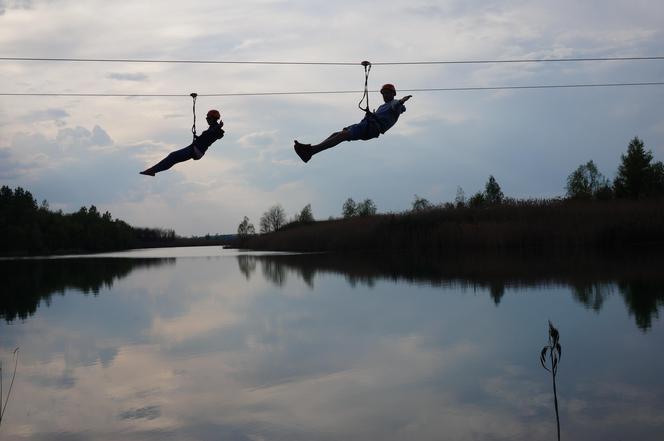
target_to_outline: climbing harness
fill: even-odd
[[[364,86],[364,90],[362,98],[358,104],[358,107],[363,111],[367,113],[371,113],[369,109],[369,102],[368,83],[368,79],[371,68],[371,63],[368,61],[364,61],[360,64],[364,67],[365,79]],[[366,100],[366,106],[364,107],[362,106],[362,102]]]
[[[191,93],[190,96],[192,97],[193,103],[193,109],[192,107],[193,113],[193,123],[191,131],[192,131],[193,139],[195,141],[197,137],[196,128],[196,111],[195,107],[196,105],[197,93]]]

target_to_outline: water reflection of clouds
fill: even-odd
[[[206,268],[201,272],[199,260],[180,261],[179,268],[189,276],[181,279],[168,277],[161,281],[164,285],[159,298],[160,306],[156,308],[151,317],[149,334],[154,338],[179,347],[182,343],[205,338],[211,334],[246,322],[248,307],[256,302],[256,291],[243,281],[236,278],[237,273],[217,263],[218,270],[210,272],[209,265],[202,265]],[[169,314],[162,315],[165,304]]]
[[[260,260],[249,276],[238,270],[239,260],[178,260],[176,266],[135,273],[93,299],[68,295],[24,323],[8,326],[24,354],[3,431],[12,441],[25,438],[62,439],[66,434],[104,439],[193,439],[419,439],[549,439],[555,430],[549,379],[537,364],[537,353],[546,336],[529,334],[549,311],[546,305],[561,304],[561,312],[575,303],[563,288],[510,296],[496,309],[486,289],[472,296],[460,295],[461,289],[399,282],[377,277],[373,288],[359,284],[349,290],[347,280],[329,271],[315,276],[316,290],[311,289],[315,273],[305,268],[306,279],[285,266],[263,272]],[[622,386],[612,390],[610,363],[598,379],[592,351],[582,354],[588,344],[601,354],[607,343],[590,335],[572,338],[567,328],[582,327],[584,315],[601,316],[577,307],[571,320],[577,325],[562,328],[566,353],[560,382],[563,429],[587,432],[586,439],[604,439],[619,425],[629,427],[631,418],[646,426],[645,433],[664,424],[654,409],[661,408],[662,399],[654,387],[656,380],[622,381]],[[641,343],[645,337],[657,341],[657,335],[645,335],[628,327],[616,331],[607,324],[606,331]],[[3,341],[0,358],[7,360],[8,350]],[[632,345],[637,355],[648,349]],[[608,302],[610,311],[620,302]]]

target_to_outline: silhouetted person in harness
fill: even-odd
[[[201,159],[207,150],[216,140],[221,139],[224,135],[223,122],[220,118],[220,114],[218,110],[209,110],[206,116],[206,120],[210,127],[203,132],[199,136],[195,136],[192,144],[179,150],[174,151],[161,161],[155,165],[145,170],[140,172],[140,174],[151,176],[155,176],[156,173],[169,169],[177,163],[186,161],[192,159],[197,160]]]
[[[395,99],[396,93],[395,85],[390,84],[386,84],[381,87],[381,92],[384,102],[375,112],[370,112],[367,108],[365,116],[358,124],[354,124],[332,134],[326,139],[317,145],[303,144],[295,140],[294,145],[295,151],[298,155],[305,163],[309,161],[313,155],[337,145],[344,141],[365,140],[376,138],[383,134],[393,126],[397,121],[401,113],[406,111],[404,103],[410,99],[413,95],[408,95],[398,100]]]

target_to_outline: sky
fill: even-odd
[[[365,82],[361,61],[386,62],[664,56],[664,3],[657,1],[382,1],[160,1],[0,0],[0,57],[323,62],[358,63],[350,66],[139,63],[82,63],[0,60],[0,93],[175,94],[179,97],[57,97],[0,95],[0,184],[28,189],[37,200],[68,213],[92,205],[136,226],[168,228],[183,236],[234,232],[245,215],[257,226],[262,213],[279,203],[290,219],[309,203],[317,220],[340,216],[345,199],[372,199],[381,213],[410,210],[416,195],[435,204],[453,201],[460,187],[467,198],[482,190],[490,174],[495,177],[506,196],[517,198],[550,198],[564,195],[567,175],[590,159],[611,180],[631,139],[638,135],[657,160],[664,159],[664,86],[480,91],[416,91],[396,125],[378,139],[343,143],[303,164],[293,151],[293,139],[312,144],[363,118],[357,105]],[[388,81],[400,89],[413,89],[664,81],[664,60],[591,62],[433,65],[373,65],[369,79],[371,108],[383,102],[377,90]],[[204,113],[213,107],[220,110],[227,135],[210,148],[203,159],[180,164],[153,178],[137,174],[169,153],[191,143],[192,101],[188,94],[358,90],[355,94],[270,96],[198,97],[197,129],[205,129]]]

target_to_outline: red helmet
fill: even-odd
[[[394,85],[389,83],[387,83],[382,86],[380,90],[381,93],[386,90],[389,90],[396,94],[396,89]]]
[[[220,113],[218,110],[214,109],[208,111],[206,117],[208,118],[212,118],[215,120],[216,120],[220,119]]]

